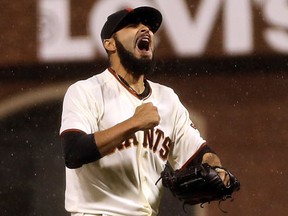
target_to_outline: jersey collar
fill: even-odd
[[[144,81],[144,87],[145,87],[144,91],[140,94],[139,94],[127,83],[125,79],[118,74],[110,67],[109,66],[108,70],[111,74],[112,73],[115,78],[119,81],[121,85],[133,95],[139,99],[140,100],[144,100],[148,98],[151,95],[152,91],[152,90],[149,83],[145,78]]]

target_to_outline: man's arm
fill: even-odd
[[[207,163],[211,166],[214,167],[218,167],[220,168],[216,168],[216,170],[221,178],[225,185],[228,185],[229,183],[229,176],[227,172],[223,169],[220,167],[222,167],[220,159],[215,153],[205,153],[203,156],[202,163]]]
[[[152,128],[158,125],[160,121],[160,118],[156,107],[151,103],[145,103],[136,108],[134,115],[130,118],[112,127],[102,131],[98,131],[93,134],[85,134],[84,132],[75,130],[64,131],[61,135],[61,141],[64,149],[65,165],[69,168],[78,168],[85,164],[98,160],[109,153],[124,141],[132,136],[135,132]]]
[[[222,166],[220,158],[217,155],[207,144],[203,144],[202,146],[189,162],[185,165],[183,166],[189,166],[187,167],[194,166],[200,164],[206,163],[213,167],[218,167],[216,170],[223,181],[226,185],[229,183],[229,176],[227,172],[223,169],[221,168]]]
[[[98,131],[94,133],[94,137],[98,148],[101,155],[104,156],[110,152],[121,143],[132,136],[136,132],[142,130],[146,130],[154,127],[158,125],[160,121],[160,118],[156,107],[151,103],[145,103],[136,108],[134,115],[130,118],[125,121],[118,124],[108,129],[102,131]]]

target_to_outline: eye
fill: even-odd
[[[140,23],[132,23],[128,25],[127,24],[126,28],[137,28],[139,24]]]
[[[151,26],[146,24],[146,25],[150,31],[152,31],[152,27]]]

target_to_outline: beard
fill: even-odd
[[[125,49],[121,42],[115,36],[115,43],[120,60],[120,61],[123,66],[129,73],[137,75],[145,75],[150,74],[154,71],[153,70],[155,63],[153,59],[145,58],[141,58],[139,59],[135,57],[132,53]]]

